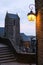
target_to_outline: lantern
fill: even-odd
[[[36,20],[36,14],[34,12],[33,14],[32,7],[30,13],[27,14],[27,17],[30,22],[31,20],[31,22]]]

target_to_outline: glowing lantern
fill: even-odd
[[[27,17],[29,21],[35,21],[36,20],[36,16],[35,13],[33,13],[32,9],[34,8],[29,8],[31,9],[30,13],[27,14]]]

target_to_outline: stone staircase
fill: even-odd
[[[9,63],[13,62],[17,62],[26,63],[30,64],[29,63],[33,64],[36,63],[36,54],[28,53],[30,54],[25,53],[27,54],[23,53],[20,52],[19,54],[14,47],[9,39],[0,38],[0,65],[2,63],[11,62]]]
[[[1,44],[0,42],[0,63],[11,62],[17,61],[16,60],[15,56],[13,52],[9,47],[10,46],[8,46],[4,44]]]

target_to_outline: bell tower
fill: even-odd
[[[17,47],[15,46],[19,45],[20,41],[20,19],[18,15],[16,14],[7,13],[5,19],[5,37],[11,40],[13,47]]]

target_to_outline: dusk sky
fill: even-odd
[[[1,0],[0,3],[0,27],[4,27],[5,25],[5,18],[6,12],[16,14],[18,14],[20,18],[20,31],[21,33],[25,33],[27,35],[34,35],[35,37],[36,33],[36,23],[35,25],[36,22],[35,21],[33,22],[28,21],[27,17],[27,13],[31,12],[30,11],[29,6],[31,4],[35,4],[35,0]],[[35,13],[35,6],[32,7],[34,7],[33,10]]]

